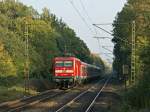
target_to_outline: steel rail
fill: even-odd
[[[93,88],[94,88],[94,86],[101,82],[103,80],[105,79],[103,79],[101,80],[93,86],[90,88],[81,93],[74,98],[70,101],[55,111],[55,112],[59,112],[68,106],[73,103],[79,98],[88,92]]]
[[[52,92],[51,94],[52,90],[48,90],[50,91],[47,91],[43,93],[36,96],[31,97],[27,97],[27,98],[23,100],[23,99],[19,101],[16,101],[16,102],[9,105],[4,104],[6,105],[3,106],[9,106],[11,107],[6,109],[2,112],[16,112],[16,111],[26,107],[34,105],[43,101],[47,99],[52,98],[65,92],[67,91],[59,91],[58,93],[52,94]]]
[[[94,99],[89,106],[85,112],[89,112],[89,111],[94,104],[96,100],[102,92],[104,88],[105,88],[108,83],[110,79],[111,78],[107,79],[107,80],[104,85],[100,90]]]
[[[3,108],[5,106],[10,106],[11,104],[11,106],[21,102],[21,101],[25,101],[29,99],[43,95],[48,93],[52,91],[53,90],[49,90],[44,92],[43,92],[35,96],[31,96],[24,98],[22,98],[18,100],[14,101],[10,101],[10,104],[9,102],[5,102],[0,104],[0,108]]]
[[[32,106],[41,102],[47,99],[52,98],[58,95],[63,94],[61,93],[58,93],[54,94],[55,95],[45,97],[38,100],[32,101],[34,102],[27,103],[16,108],[10,110],[7,112],[16,112],[16,111],[29,106]]]

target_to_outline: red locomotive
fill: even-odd
[[[65,87],[68,88],[68,86],[76,85],[77,83],[80,84],[88,80],[89,79],[100,77],[101,71],[100,67],[99,67],[85,63],[78,59],[74,57],[57,57],[54,59],[53,68],[53,78],[56,83],[61,87]]]

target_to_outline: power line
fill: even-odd
[[[101,56],[102,55],[104,55],[112,59],[114,58],[112,54],[113,53],[97,53]]]
[[[108,49],[104,46],[101,47],[108,51],[112,53],[114,52],[112,51],[109,49]]]
[[[112,33],[97,25],[107,25],[105,24],[93,24],[93,26],[94,26],[109,34],[112,35],[114,35]],[[121,37],[116,36],[114,37],[128,44],[132,45],[133,44],[126,39],[122,39]],[[144,46],[146,45],[140,43],[139,45]],[[120,24],[124,24],[126,23],[122,23]]]
[[[105,54],[112,55],[112,53],[102,53],[104,52],[100,53],[101,54]]]
[[[93,23],[92,20],[89,15],[88,12],[87,12],[85,7],[82,1],[83,0],[79,0],[83,10],[85,13],[90,22]]]
[[[103,23],[101,24],[93,24],[96,25],[112,25],[112,23]]]
[[[99,39],[97,37],[99,48],[100,49],[101,48]]]
[[[97,26],[97,24],[93,24],[94,26],[109,34],[112,35],[114,35],[112,33],[108,31],[103,28],[100,27],[100,26]],[[119,37],[116,37],[116,38],[121,40],[122,41],[132,45],[132,43],[130,43],[130,42]],[[101,24],[98,24],[99,25]]]
[[[82,1],[83,0],[79,0],[82,8],[86,15],[88,20],[89,20],[90,23],[91,21],[91,26],[93,22],[86,9]],[[97,36],[97,32],[94,26],[93,28],[95,33]]]
[[[85,24],[88,28],[91,33],[93,33],[93,32],[89,25],[86,21],[84,17],[80,14],[80,12],[76,7],[73,2],[74,1],[69,0],[70,3],[77,13],[81,19]]]
[[[101,23],[99,24],[94,24],[97,25],[113,25],[113,23]],[[123,23],[115,23],[116,25],[120,25],[121,24],[122,25],[131,24],[131,22],[125,23],[121,22]]]
[[[94,37],[92,38],[100,39],[104,39],[109,38],[107,39],[112,39],[112,37],[106,37],[102,36],[104,37]]]
[[[92,24],[96,27],[109,34],[112,35],[112,33],[111,33],[103,28],[102,28],[96,24]]]

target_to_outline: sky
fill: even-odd
[[[41,13],[43,8],[46,7],[50,10],[50,12],[55,14],[58,18],[62,18],[63,21],[70,27],[75,30],[76,33],[78,37],[80,37],[85,42],[92,53],[95,53],[100,54],[103,59],[108,61],[109,63],[112,62],[113,55],[111,51],[113,51],[113,43],[110,41],[112,40],[107,38],[103,39],[99,39],[99,44],[98,41],[96,38],[93,37],[111,37],[112,39],[112,36],[91,25],[94,24],[113,23],[117,14],[123,7],[126,2],[126,0],[17,0],[29,6],[31,6],[35,9],[40,13]],[[101,27],[111,32],[112,32],[113,29],[111,25],[103,25],[99,26]]]

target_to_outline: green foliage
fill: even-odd
[[[68,53],[80,59],[85,62],[91,63],[91,64],[95,63],[96,65],[100,65],[104,66],[102,60],[98,57],[92,57],[90,51],[84,42],[78,37],[76,35],[73,29],[69,28],[62,20],[63,19],[59,19],[53,14],[51,14],[47,8],[44,8],[42,13],[38,14],[36,10],[35,10],[31,7],[26,6],[21,3],[17,2],[14,0],[4,0],[2,1],[4,2],[0,1],[0,77],[4,78],[13,77],[18,77],[23,78],[26,58],[25,53],[25,44],[26,46],[25,39],[25,34],[26,28],[28,28],[29,46],[29,65],[30,77],[38,77],[36,78],[43,77],[48,77],[52,64],[52,59],[57,56],[63,56],[67,53]],[[7,83],[9,82],[5,81],[3,81]]]
[[[150,69],[150,37],[150,9],[150,1],[148,0],[128,0],[127,4],[124,7],[121,12],[119,12],[116,19],[113,24],[114,28],[114,37],[112,41],[115,43],[114,53],[115,57],[115,62],[114,60],[113,68],[119,73],[117,74],[122,74],[122,68],[121,68],[123,64],[127,64],[130,65],[131,61],[131,45],[128,43],[132,43],[131,42],[132,31],[131,24],[134,19],[136,22],[136,84],[132,86],[126,94],[125,97],[125,107],[126,112],[135,110],[138,111],[139,109],[148,108],[150,107],[150,78],[149,76],[150,72],[149,67]],[[118,39],[118,37],[127,41],[129,42],[127,43],[122,41]],[[129,73],[129,77],[130,79],[130,75]]]

